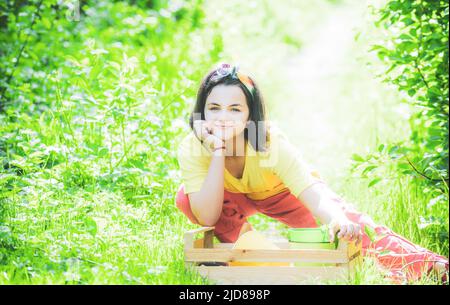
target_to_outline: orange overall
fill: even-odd
[[[340,205],[348,219],[361,225],[363,230],[362,249],[362,255],[375,257],[380,268],[386,271],[388,276],[396,283],[400,283],[405,280],[414,280],[430,272],[435,262],[441,262],[445,264],[448,272],[448,259],[443,256],[436,254],[413,243],[384,226],[376,225],[370,217],[357,211],[340,197],[336,195],[332,197],[335,202]],[[292,228],[313,227],[318,226],[311,212],[291,192],[286,191],[262,200],[252,200],[242,193],[233,193],[225,190],[222,212],[218,221],[215,225],[215,236],[222,242],[235,242],[239,236],[239,232],[249,216],[259,212],[278,220]],[[199,224],[191,210],[188,196],[184,192],[184,186],[181,185],[176,196],[176,205],[193,223]],[[375,234],[375,238],[371,240],[365,230],[366,225],[370,227]]]

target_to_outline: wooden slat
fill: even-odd
[[[216,243],[213,245],[215,249],[231,249],[233,247],[234,243]]]
[[[263,250],[228,249],[220,249],[216,248],[212,249],[196,249],[193,248],[185,250],[185,260],[188,262],[202,262],[206,261],[211,262],[230,262],[234,261],[253,262],[306,262],[329,263],[348,263],[348,258],[345,252],[336,250],[316,249],[297,249]]]
[[[349,275],[351,275],[355,268],[358,264],[362,263],[362,245],[361,241],[358,245],[355,245],[355,242],[340,242],[338,248],[339,249],[346,252],[349,259],[349,263],[341,266],[346,267],[350,270]]]
[[[203,266],[199,266],[195,268],[201,275],[207,277],[218,284],[266,284],[270,285],[283,284],[313,284],[319,281],[329,280],[344,279],[347,277],[348,268],[342,267],[223,267],[217,266],[213,267]]]
[[[193,229],[191,230],[186,232],[185,234],[196,234],[204,232],[210,231],[215,229],[215,227],[199,227],[201,228]]]
[[[356,271],[357,267],[361,265],[362,263],[362,246],[360,242],[358,246],[357,247],[354,243],[350,243],[349,246],[348,256],[349,258],[349,262],[348,266],[349,270],[349,274],[354,277],[354,272]]]
[[[363,243],[359,243],[357,247],[354,242],[340,241],[338,247],[338,249],[346,252],[349,258],[350,257],[355,257],[358,255],[355,253],[361,252],[361,244]]]
[[[195,239],[195,235],[199,233],[202,233],[214,230],[215,227],[200,227],[202,228],[195,229],[188,231],[184,234],[184,249],[191,249],[199,246],[204,247],[204,242],[202,242],[203,244],[203,246],[201,246],[199,243],[201,242],[196,242]]]
[[[193,243],[194,244],[193,248],[201,248],[199,249],[208,248],[213,248],[214,244],[213,243],[214,234],[213,231],[208,231],[210,232],[205,232],[205,237],[203,238],[195,239]]]
[[[214,235],[214,231],[213,230],[209,230],[204,232],[204,248],[213,248]]]
[[[214,246],[214,248],[226,249],[230,249],[233,247],[234,243],[215,243]],[[289,242],[274,242],[272,243],[281,249],[290,249],[290,245]]]
[[[234,243],[215,243],[214,246],[214,248],[226,249],[230,249],[233,247]],[[281,249],[291,249],[291,244],[288,242],[274,242],[272,243]]]
[[[205,248],[204,245],[204,240],[205,239],[202,238],[194,240],[194,248]]]

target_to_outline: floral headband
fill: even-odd
[[[230,64],[226,63],[221,63],[217,68],[215,74],[211,79],[211,80],[216,81],[220,79],[229,75],[231,75],[231,78],[235,79],[239,79],[241,83],[245,86],[252,96],[253,98],[254,96],[254,91],[255,89],[253,81],[245,74],[238,72],[239,68],[237,65],[232,67]]]

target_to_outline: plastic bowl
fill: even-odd
[[[315,228],[292,228],[288,229],[288,236],[289,244],[291,249],[324,249],[333,250],[337,248],[337,237],[335,243],[330,243],[328,232],[328,228],[325,226]],[[294,264],[296,266],[325,266],[329,264],[317,263],[313,263],[299,262]]]
[[[318,228],[292,228],[288,229],[288,239],[290,242],[305,243],[329,243],[330,241],[326,227],[320,227]]]

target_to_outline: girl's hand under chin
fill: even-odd
[[[232,139],[234,136],[233,131],[231,127],[227,127],[226,129],[223,129],[219,127],[215,127],[215,126],[211,129],[213,130],[212,133],[217,137],[225,141]]]
[[[212,123],[204,120],[198,120],[194,122],[193,127],[195,135],[201,140],[203,144],[209,151],[215,155],[221,153],[218,150],[221,146],[224,150],[225,146],[224,140],[217,136],[214,131]]]
[[[229,123],[225,123],[222,125],[219,123],[214,123],[211,125],[212,131],[213,134],[218,137],[225,141],[227,141],[237,136],[238,133],[241,133],[238,131],[245,128],[245,126],[244,125],[241,129],[240,122],[238,123],[233,121],[233,123],[227,122]],[[224,125],[225,127],[220,127]]]

